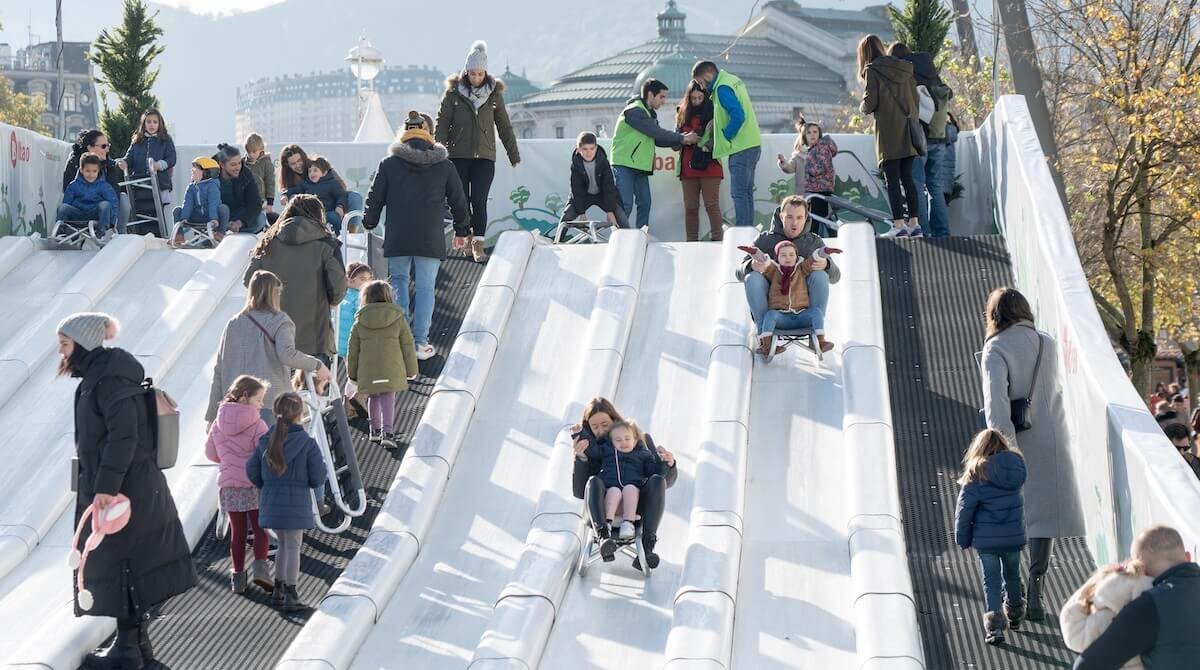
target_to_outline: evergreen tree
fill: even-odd
[[[122,24],[111,32],[107,29],[102,29],[92,46],[90,58],[102,74],[96,79],[111,91],[117,99],[116,109],[109,106],[107,96],[103,97],[104,109],[100,117],[100,125],[111,145],[110,153],[115,156],[123,156],[144,110],[159,107],[158,99],[151,93],[160,71],[152,63],[165,49],[157,40],[164,34],[155,21],[158,12],[150,14],[146,0],[124,0]]]
[[[897,10],[894,6],[888,5],[890,18],[897,41],[905,43],[913,52],[926,52],[936,57],[942,48],[949,30],[954,21],[953,13],[939,0],[906,0],[902,10]]]

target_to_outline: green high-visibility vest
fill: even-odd
[[[612,154],[610,161],[612,165],[629,167],[646,172],[652,172],[654,167],[655,145],[654,140],[649,136],[635,129],[625,121],[625,113],[632,109],[639,109],[650,115],[650,111],[643,100],[639,98],[625,107],[620,114],[614,130],[612,146]]]
[[[714,158],[720,159],[742,150],[761,145],[761,135],[756,116],[744,83],[741,79],[721,69],[712,85],[713,96],[715,128]],[[745,118],[736,135],[731,139],[726,139],[724,131],[730,120],[728,113],[720,102],[717,93],[720,86],[728,86],[734,93],[744,112]]]

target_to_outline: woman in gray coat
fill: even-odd
[[[328,369],[318,358],[299,352],[295,342],[295,326],[288,314],[281,310],[282,282],[276,275],[268,271],[259,270],[253,273],[249,281],[246,304],[242,312],[228,322],[221,341],[214,372],[206,421],[211,422],[215,420],[220,403],[233,381],[242,374],[252,375],[268,383],[262,411],[263,418],[270,426],[276,423],[273,408],[276,397],[290,390],[290,370],[295,369],[316,373],[318,383],[324,383],[332,377]]]
[[[1058,376],[1058,356],[1055,341],[1048,335],[1036,330],[1030,305],[1019,291],[1006,287],[996,289],[988,298],[985,313],[987,335],[982,354],[982,384],[986,427],[999,430],[1018,446],[1025,457],[1028,472],[1023,494],[1030,563],[1026,618],[1035,622],[1044,619],[1042,592],[1054,538],[1084,536],[1086,531],[1071,458],[1061,385]],[[1018,432],[1014,427],[1011,414],[1011,400],[1029,397],[1029,429]],[[1039,342],[1041,346],[1041,359],[1038,363]]]

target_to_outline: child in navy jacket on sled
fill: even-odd
[[[609,432],[609,444],[598,443],[595,448],[604,450],[600,455],[602,462],[600,477],[606,487],[605,506],[606,519],[610,527],[619,510],[623,519],[617,536],[622,540],[632,540],[636,534],[634,522],[637,518],[637,510],[640,491],[652,474],[658,473],[660,466],[658,461],[646,446],[636,425],[622,420],[613,424]]]

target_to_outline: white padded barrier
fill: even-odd
[[[0,278],[4,277],[29,256],[37,247],[36,238],[23,236],[6,236],[0,238]]]
[[[478,286],[463,326],[470,328],[456,339],[411,442],[410,450],[400,466],[366,541],[336,580],[302,630],[285,652],[275,668],[289,670],[340,670],[349,667],[385,607],[411,567],[431,526],[475,409],[475,402],[491,370],[496,349],[504,332],[536,242],[532,232],[512,231],[502,234]],[[500,305],[477,305],[481,300],[500,301]]]
[[[584,518],[580,502],[571,493],[571,476],[574,460],[569,433],[564,428],[556,440],[526,542],[510,580],[501,593],[469,667],[473,670],[496,668],[537,668],[574,570],[583,540]],[[640,230],[616,230],[608,242],[596,298],[589,320],[585,352],[577,364],[577,377],[564,414],[564,425],[573,424],[581,414],[583,404],[597,395],[611,398],[615,394],[636,308],[647,247],[647,236]]]
[[[696,668],[728,668],[731,662],[734,619],[741,562],[742,527],[747,469],[746,457],[753,364],[749,342],[752,325],[746,301],[734,298],[743,289],[732,271],[745,254],[736,247],[752,244],[758,231],[751,228],[729,228],[725,234],[718,272],[729,272],[720,292],[713,334],[714,344],[708,368],[703,411],[704,422],[696,469],[690,526],[681,577],[673,605],[673,618],[662,667],[677,670]]]
[[[854,252],[838,257],[844,287],[838,292],[837,317],[854,319],[854,328],[842,331],[856,333],[856,339],[844,343],[842,351],[844,456],[851,479],[850,512],[847,531],[858,668],[885,670],[906,670],[925,667],[903,532],[896,471],[895,450],[882,325],[882,316],[874,232],[868,224],[855,223],[843,225],[838,234]]]

